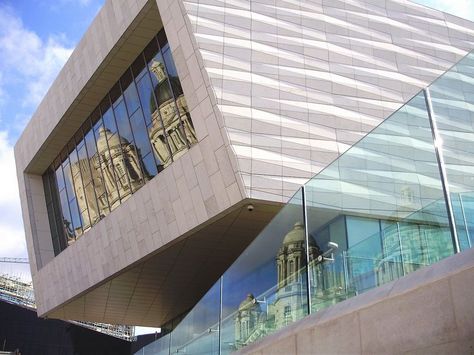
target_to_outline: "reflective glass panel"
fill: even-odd
[[[144,157],[148,156],[152,149],[148,135],[148,131],[146,127],[142,112],[141,110],[137,110],[134,114],[130,119],[130,122],[135,139],[136,148],[142,160],[144,175],[149,178],[155,176],[157,173],[157,168],[153,159],[148,158],[147,162]],[[162,165],[161,162],[157,164]]]
[[[90,204],[90,212],[92,224],[95,224],[101,217],[106,215],[109,209],[103,173],[101,169],[100,161],[93,130],[89,130],[85,136],[85,145],[86,147],[90,170],[92,186],[88,183],[87,185],[86,192],[89,200],[93,200],[95,194],[96,204],[92,201]],[[89,190],[93,187],[93,191]]]
[[[122,99],[114,108],[114,112],[118,129],[119,135],[124,139],[129,142],[133,142],[133,137],[128,117],[127,112],[124,101]]]
[[[73,225],[69,208],[69,204],[67,200],[67,194],[65,189],[64,189],[59,193],[62,215],[62,226],[67,242],[68,245],[75,241],[75,237]]]
[[[453,253],[448,218],[432,136],[430,124],[422,92],[380,125],[309,182],[305,187],[308,210],[308,228],[316,248],[311,254],[310,279],[313,312],[399,277],[420,267]],[[334,224],[345,220],[345,227],[334,228]]]
[[[86,120],[51,166],[55,176],[54,186],[55,194],[49,192],[48,210],[50,222],[57,224],[50,229],[63,230],[69,243],[92,226],[127,199],[146,182],[162,170],[186,150],[193,140],[191,130],[192,125],[176,71],[167,42],[165,33],[162,29],[127,70]],[[167,55],[164,60],[157,42],[159,41]],[[168,123],[164,128],[161,115],[165,115]],[[168,77],[166,65],[173,74],[172,79]],[[61,250],[65,248],[66,242],[58,244]],[[57,214],[53,211],[62,209],[66,212]],[[175,102],[174,93],[179,95]],[[50,199],[53,194],[56,198]],[[160,100],[157,104],[156,97]],[[57,239],[56,233],[53,238]]]
[[[226,272],[223,276],[223,291],[221,345],[222,353],[227,354],[255,341],[303,317],[308,314],[306,264],[306,245],[301,191],[298,192],[251,244]]]
[[[169,79],[163,59],[162,55],[159,51],[148,63],[154,92],[156,100],[156,104],[153,109],[157,116],[159,115],[164,126],[170,149],[174,159],[176,159],[186,151],[188,147],[183,125],[179,116],[178,110],[170,84]]]
[[[111,165],[110,160],[110,155],[106,135],[106,131],[102,125],[102,121],[98,121],[94,127],[94,131],[97,148],[97,160],[96,164],[100,167],[102,178],[102,182],[105,188],[106,199],[108,203],[108,209],[103,212],[107,212],[109,208],[112,210],[119,205],[120,199],[115,176],[115,171]],[[97,190],[98,200],[104,200],[103,196]]]
[[[144,75],[137,83],[137,88],[142,108],[146,123],[148,125],[151,123],[152,119],[153,108],[155,107],[155,101],[154,101],[152,85],[150,79],[148,75]],[[146,69],[143,70],[146,72]]]
[[[163,128],[162,122],[159,111],[157,109],[156,102],[154,97],[152,85],[148,75],[143,77],[137,85],[145,117],[145,122],[148,128],[148,133],[150,142],[157,160],[157,164],[162,165],[165,167],[171,163],[172,161],[165,130]]]
[[[474,158],[474,112],[473,108],[474,102],[474,53],[470,53],[445,74],[430,86],[431,100],[437,127],[441,140],[439,144],[443,155],[458,237],[461,250],[472,247],[474,243]]]
[[[55,170],[57,186],[58,191],[60,191],[64,189],[65,187],[64,177],[62,169],[62,166],[60,166]]]
[[[113,111],[108,101],[107,97],[101,105],[102,115],[103,113],[102,119],[105,129],[109,131],[111,134],[115,134],[117,132],[117,128],[114,117]]]
[[[128,116],[124,101],[123,100],[115,106],[114,111],[118,128],[118,132],[121,143],[121,150],[123,157],[123,164],[118,166],[123,169],[127,184],[130,184],[132,192],[140,188],[144,183],[148,176],[144,175],[142,169],[142,163],[141,150],[136,146],[134,136],[130,124],[131,123]]]
[[[219,326],[220,304],[220,282],[217,282],[193,308],[172,332],[171,341],[170,353],[183,353],[196,355],[199,354],[219,354]]]
[[[139,351],[134,354],[138,355],[169,355],[170,353],[170,342],[171,334],[167,334],[149,344],[143,348]]]
[[[140,107],[140,103],[137,90],[135,86],[135,83],[131,82],[124,90],[124,96],[128,111],[128,113],[130,116],[134,114],[136,110]],[[130,74],[130,80],[132,79]]]

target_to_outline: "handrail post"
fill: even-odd
[[[310,265],[309,239],[307,212],[306,195],[305,186],[301,186],[302,200],[303,216],[304,222],[305,240],[306,246],[305,244],[306,254],[306,265],[307,283],[306,288],[307,286],[307,296],[308,310],[308,314],[311,314],[312,310],[312,303],[311,305],[312,299],[311,290],[310,269],[309,271]]]
[[[451,198],[446,174],[444,158],[442,150],[442,139],[440,138],[434,111],[432,105],[431,97],[429,88],[425,88],[423,91],[429,120],[432,134],[437,161],[446,205],[448,216],[449,224],[451,232],[454,251],[456,253],[460,253],[460,246],[456,228]]]

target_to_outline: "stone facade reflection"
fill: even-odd
[[[182,90],[177,77],[168,77],[165,71],[163,63],[153,60],[150,69],[151,73],[156,77],[157,83],[154,89],[155,96],[158,104],[157,108],[153,97],[150,98],[152,110],[152,125],[149,130],[150,139],[155,153],[161,164],[165,167],[170,164],[172,160],[177,158],[187,151],[188,147],[197,142],[196,135],[190,117],[186,101],[182,93],[175,98],[172,89],[179,94]]]
[[[304,317],[307,313],[308,303],[306,289],[306,247],[304,225],[298,221],[294,226],[285,236],[276,256],[277,274],[277,285],[274,294],[268,294],[265,301],[256,299],[252,294],[248,294],[245,300],[241,303],[234,319],[235,329],[235,349],[240,348],[275,330]],[[321,251],[312,238],[310,238],[309,249],[310,256],[316,260]],[[266,312],[262,311],[259,302],[265,302],[267,307]],[[268,299],[272,299],[274,295],[274,299],[271,303]]]
[[[114,209],[122,201],[141,186],[147,178],[142,171],[140,153],[135,146],[116,133],[112,134],[108,129],[101,127],[99,131],[99,138],[97,142],[97,152],[89,159],[81,159],[71,165],[72,175],[68,177],[74,188],[82,220],[83,231],[88,229],[108,213],[109,209]],[[82,181],[92,181],[84,188]],[[76,235],[81,235],[80,231],[76,229]]]
[[[235,339],[233,349],[235,350],[247,345],[270,333],[302,318],[308,314],[308,308],[305,231],[303,223],[297,222],[285,236],[276,256],[277,278],[276,288],[268,291],[258,299],[250,292],[240,305],[235,315],[234,320]],[[323,308],[354,295],[354,291],[346,287],[343,270],[334,269],[334,263],[324,262],[321,250],[313,238],[309,235],[309,257],[312,262],[309,268],[309,276],[312,280],[311,289],[313,310]],[[266,305],[266,311],[262,310],[262,305]]]
[[[48,179],[53,178],[56,197],[48,204],[48,213],[55,226],[58,241],[54,245],[56,255],[128,198],[146,182],[187,151],[197,140],[189,111],[163,29],[150,43],[110,92],[104,98],[74,137],[83,137],[80,141],[72,142],[66,146],[43,177]],[[150,48],[154,48],[154,59],[148,60],[146,67],[143,59],[151,55]],[[56,218],[53,206],[63,215]],[[117,103],[117,107],[110,107],[111,102]]]

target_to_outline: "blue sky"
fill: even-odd
[[[0,256],[23,257],[27,256],[24,238],[13,155],[13,146],[21,132],[54,79],[103,3],[103,0],[0,0],[0,173]]]
[[[24,238],[13,156],[13,145],[52,82],[103,3],[103,0],[0,0],[0,256],[18,257],[27,255]],[[416,2],[460,16],[474,20],[474,0],[417,0]]]

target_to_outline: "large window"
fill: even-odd
[[[128,198],[134,192],[189,149],[197,140],[189,112],[166,38],[165,31],[161,30],[123,75],[73,137],[43,176],[47,205],[54,248],[56,255],[82,235],[96,223]]]

